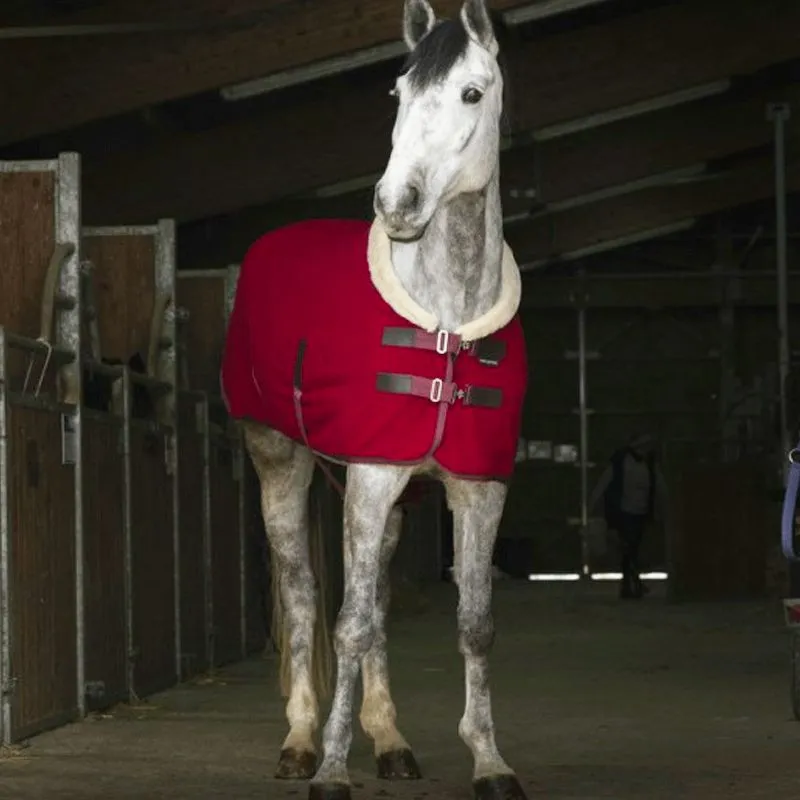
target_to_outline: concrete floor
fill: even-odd
[[[787,643],[779,604],[668,606],[656,596],[640,604],[619,604],[612,586],[533,586],[500,582],[496,584],[497,639],[494,658],[495,713],[500,747],[526,784],[530,798],[648,800],[675,798],[788,800],[800,796],[800,724],[790,719]],[[82,798],[155,800],[201,798],[305,800],[306,786],[275,782],[271,776],[285,728],[271,660],[257,659],[156,697],[140,708],[125,709],[35,738],[27,748],[0,761],[0,798],[11,800]],[[411,785],[381,784],[374,780],[370,746],[359,729],[350,759],[355,799],[442,800],[470,797],[470,757],[455,733],[462,706],[461,662],[455,647],[453,587],[435,589],[430,611],[394,620],[390,631],[395,695],[402,729],[414,746],[426,779]]]

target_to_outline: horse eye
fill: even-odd
[[[462,93],[462,101],[466,104],[473,105],[479,103],[483,96],[483,93],[478,89],[474,87],[467,87]]]

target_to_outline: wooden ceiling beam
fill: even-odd
[[[711,178],[649,189],[556,212],[544,213],[522,224],[507,227],[506,237],[520,265],[529,267],[573,256],[579,252],[632,238],[646,231],[668,228],[684,221],[706,216],[768,198],[774,193],[774,169],[771,157],[752,158],[746,165]],[[800,191],[800,158],[793,152],[787,171],[787,191]]]
[[[5,77],[0,87],[0,107],[14,109],[0,128],[0,144],[7,144],[148,106],[250,80],[289,68],[401,39],[402,0],[315,0],[196,0],[179,4],[148,1],[133,5],[130,16],[114,13],[113,21],[173,23],[177,20],[215,19],[223,22],[237,16],[253,17],[252,24],[236,29],[192,33],[182,32],[144,33],[93,38],[82,46],[71,39],[18,40],[5,43],[0,58],[0,73]],[[72,15],[75,22],[109,21],[109,12],[102,9]],[[494,0],[493,8],[504,10],[527,5],[531,0]],[[444,13],[452,13],[461,5],[455,0],[443,0],[435,5]]]
[[[388,78],[379,77],[355,88],[332,86],[308,99],[215,129],[172,136],[161,135],[132,148],[89,157],[84,162],[86,215],[93,223],[128,222],[164,215],[186,221],[230,212],[380,170],[388,154],[393,115],[393,103],[387,96]],[[800,54],[800,45],[793,31],[800,28],[800,4],[786,5],[785,0],[729,0],[724,25],[720,25],[718,0],[695,0],[690,4],[673,4],[604,25],[554,36],[535,43],[514,57],[512,83],[527,90],[515,92],[513,120],[517,132],[536,129],[659,96],[734,74],[751,72]],[[600,163],[587,171],[591,176],[604,166]],[[594,129],[592,136],[603,136],[602,129]]]
[[[774,131],[764,118],[767,101],[779,98],[800,106],[800,87],[785,90],[762,90],[744,97],[722,97],[655,113],[644,118],[621,121],[587,133],[579,133],[504,153],[502,164],[504,213],[509,216],[528,211],[535,201],[510,197],[510,189],[534,188],[539,193],[535,202],[580,205],[594,202],[592,193],[608,189],[624,195],[625,186],[647,177],[722,158],[770,143]],[[207,267],[239,259],[251,242],[264,232],[294,220],[311,217],[345,217],[368,218],[371,214],[371,190],[369,186],[335,196],[311,196],[252,206],[233,215],[211,217],[180,226],[181,254],[190,262]]]

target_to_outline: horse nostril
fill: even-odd
[[[406,205],[409,210],[415,211],[419,208],[421,196],[418,188],[414,186],[410,186],[407,194]]]

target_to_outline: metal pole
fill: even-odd
[[[214,614],[213,581],[213,562],[211,516],[211,461],[212,451],[210,437],[210,420],[208,395],[204,392],[201,404],[201,411],[203,446],[203,490],[202,494],[203,512],[203,554],[204,576],[204,593],[206,648],[206,656],[208,669],[213,670],[216,658]]]
[[[778,358],[781,436],[782,454],[787,454],[791,448],[789,434],[786,386],[791,364],[788,329],[788,274],[785,167],[785,125],[790,116],[790,106],[786,103],[771,103],[767,109],[767,118],[774,126],[776,237],[777,305],[779,348]],[[784,486],[788,475],[788,464],[786,458],[782,458]]]
[[[135,696],[135,658],[134,637],[132,539],[132,480],[131,457],[131,383],[129,369],[126,364],[123,368],[123,450],[124,522],[124,579],[127,685],[129,699],[133,700]]]
[[[587,391],[587,383],[586,309],[582,299],[577,310],[578,342],[578,379],[579,401],[580,436],[581,524],[582,568],[582,574],[587,577],[591,571],[589,545],[587,538],[588,516],[588,426]]]

